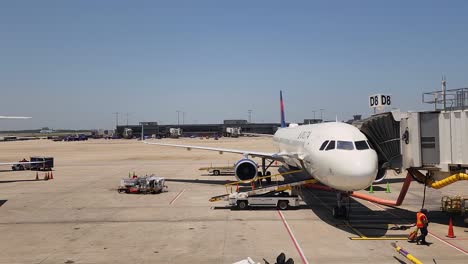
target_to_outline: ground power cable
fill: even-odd
[[[421,209],[423,209],[425,204],[426,193],[427,181],[427,174],[424,181],[424,185],[423,198]]]

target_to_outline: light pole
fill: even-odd
[[[143,142],[144,138],[144,122],[141,122],[141,139]]]
[[[251,115],[253,111],[254,110],[248,110],[249,119],[249,123],[251,123]]]
[[[178,126],[180,125],[180,117],[179,119],[180,116],[180,112],[182,111],[176,110],[177,114]]]
[[[316,111],[314,111],[316,110],[312,111],[313,113],[313,117],[315,123],[316,115]]]
[[[118,126],[118,121],[119,113],[117,112],[112,113],[116,116],[116,129]]]
[[[321,122],[323,122],[323,111],[326,109],[320,109],[321,118]]]
[[[126,124],[128,127],[129,114],[127,111],[126,116]]]
[[[181,123],[185,124],[185,116],[186,112],[182,112],[183,115],[182,118],[183,116],[182,120],[183,122]]]

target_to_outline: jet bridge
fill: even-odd
[[[425,171],[425,174],[418,174],[417,180],[421,182],[428,180],[439,181],[456,174],[466,174],[468,170],[468,88],[462,88],[428,93],[423,94],[423,102],[436,105],[434,111],[412,112],[403,112],[395,111],[374,115],[362,121],[357,127],[366,135],[378,154],[379,160],[379,177],[383,178],[386,170],[391,169],[399,171],[410,169]],[[465,177],[454,177],[463,181]]]

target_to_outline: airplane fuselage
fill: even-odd
[[[377,173],[378,165],[377,153],[371,147],[366,137],[360,130],[353,126],[342,122],[332,122],[328,123],[324,123],[284,128],[280,128],[274,135],[273,139],[278,145],[280,153],[289,153],[284,159],[287,165],[302,168],[317,180],[326,185],[340,191],[354,191],[366,188],[374,181]]]

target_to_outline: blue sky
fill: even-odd
[[[421,92],[439,89],[441,74],[447,75],[449,88],[468,87],[468,1],[199,1],[186,1],[3,1],[0,5],[0,88],[0,115],[32,115],[32,120],[0,121],[0,129],[20,129],[47,126],[55,128],[111,128],[115,123],[113,112],[130,113],[130,123],[141,121],[158,121],[165,124],[177,122],[177,110],[186,112],[186,123],[217,123],[225,119],[248,119],[247,109],[253,109],[252,120],[258,122],[279,122],[278,94],[281,88],[284,92],[287,121],[297,121],[313,117],[313,112],[323,108],[326,119],[350,119],[353,113],[371,114],[366,98],[372,93],[392,94],[394,106],[403,110],[432,109],[421,103]]]

